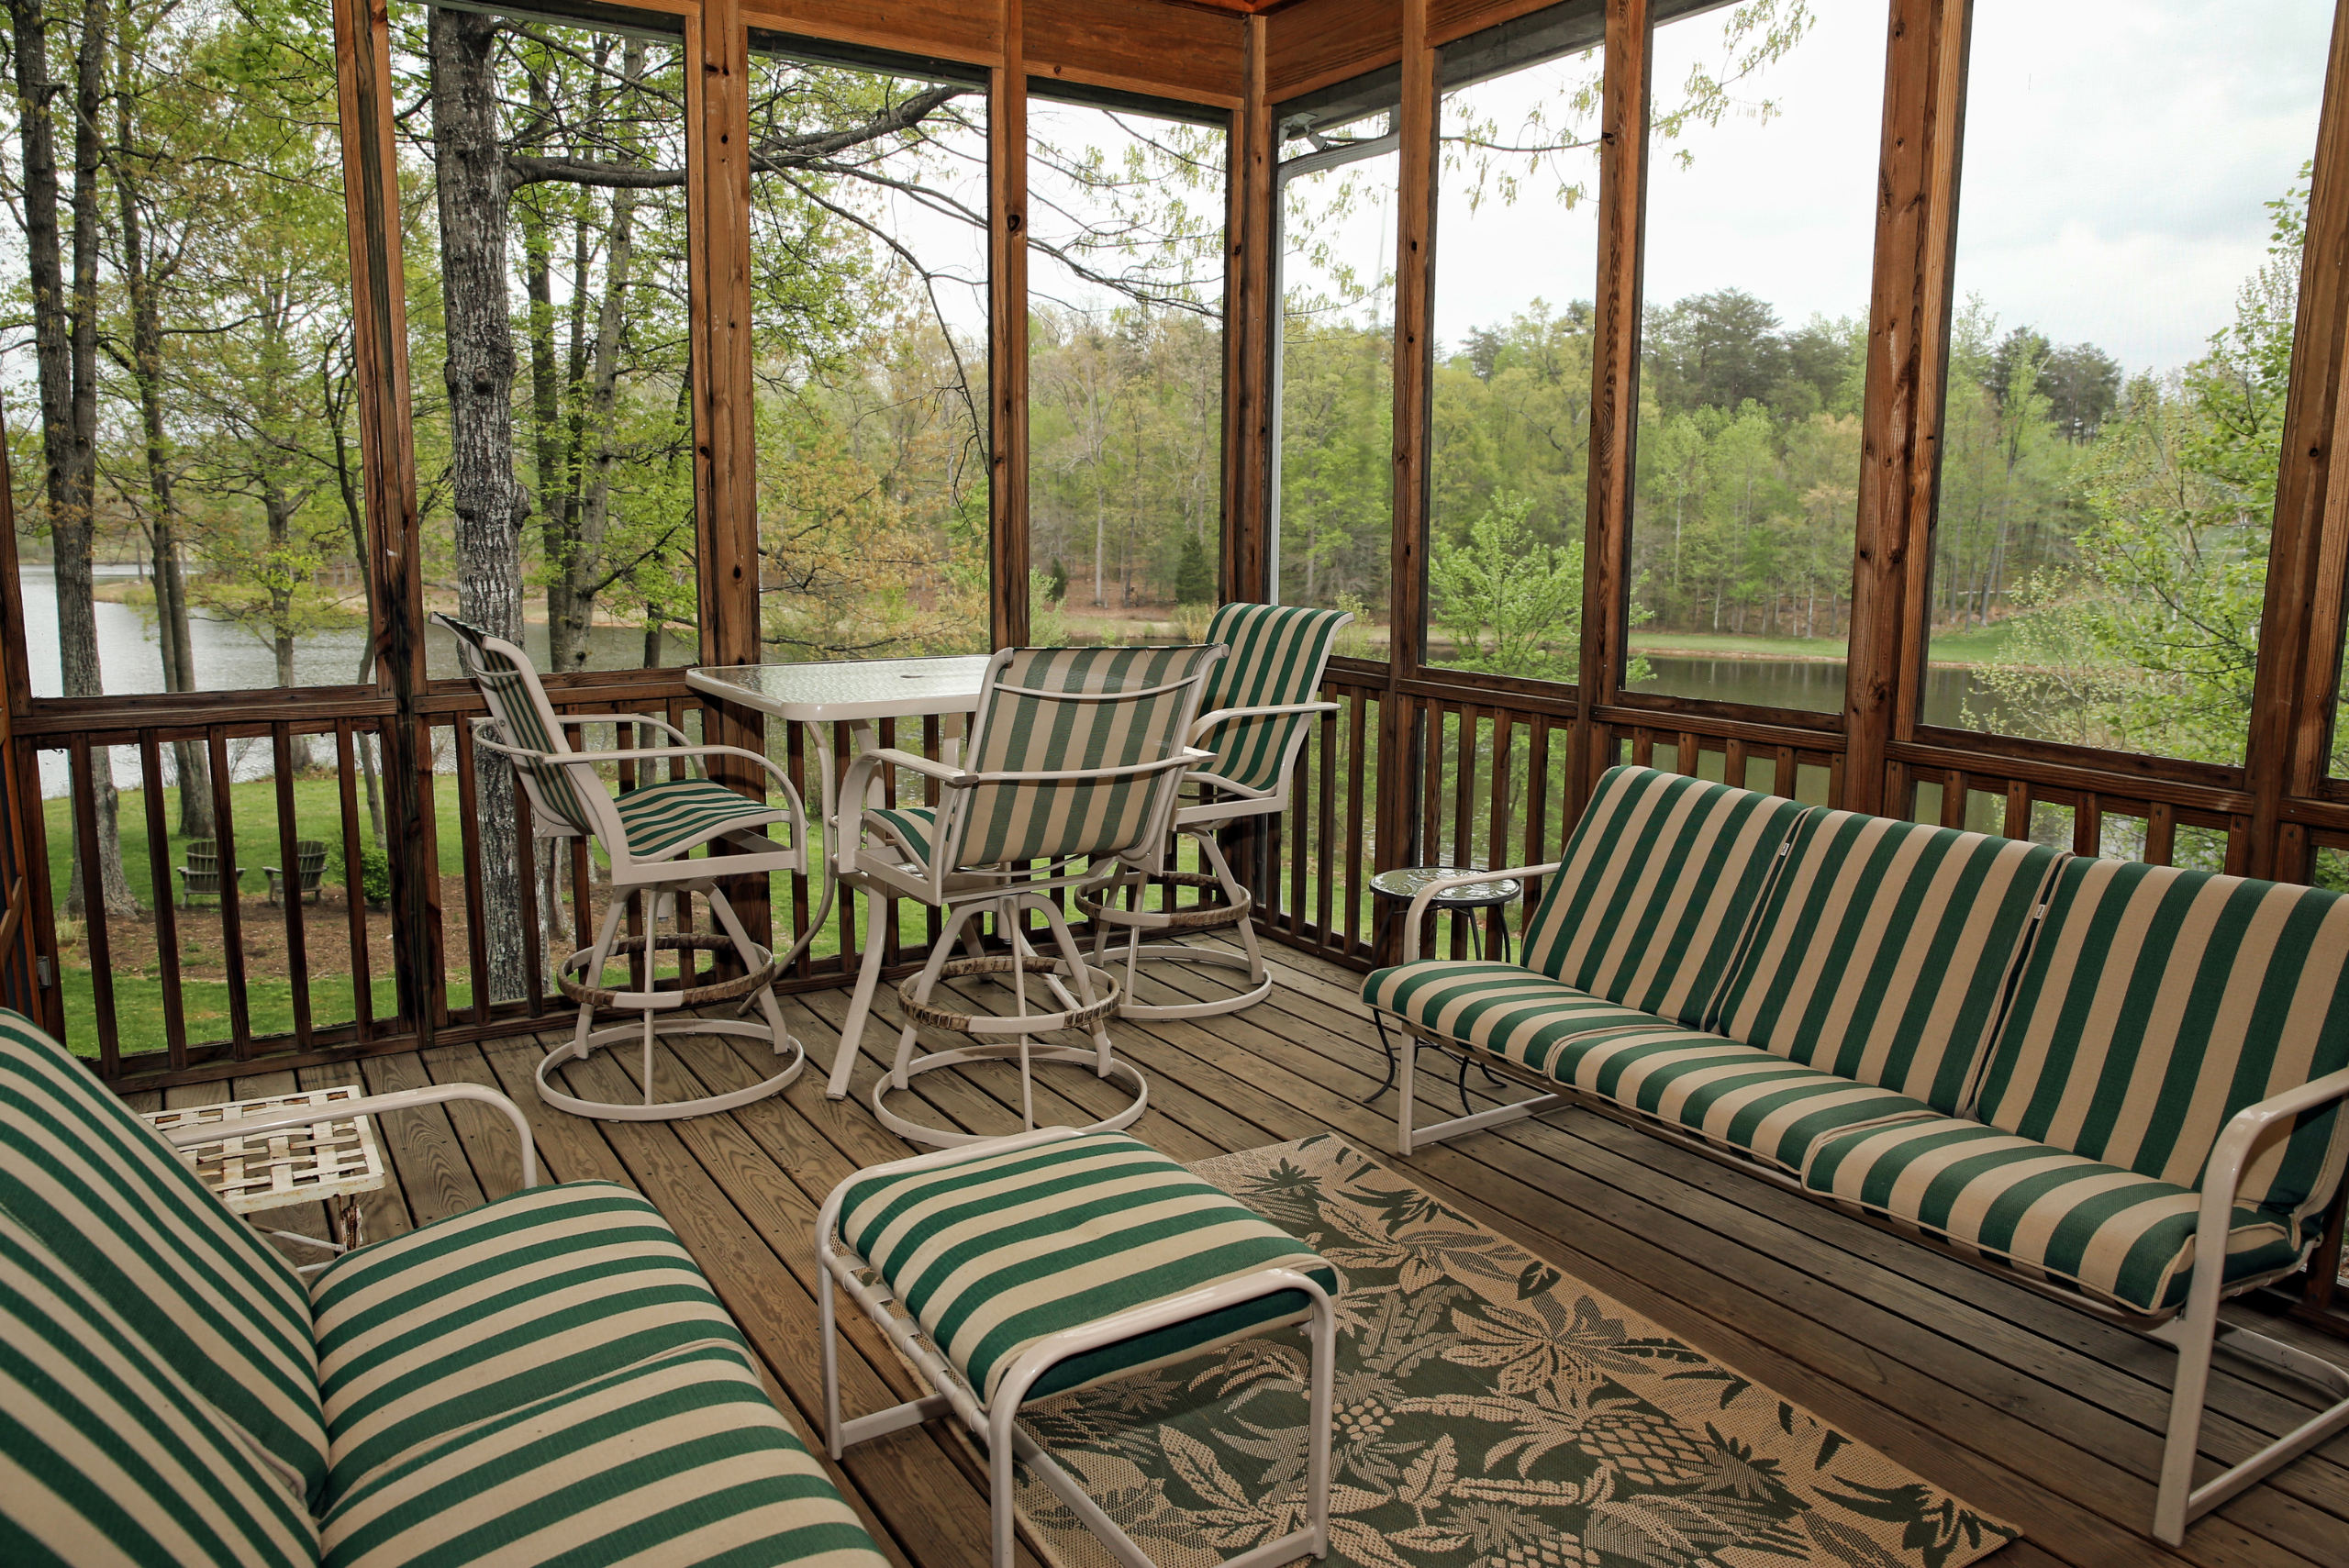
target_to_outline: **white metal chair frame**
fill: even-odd
[[[2243,1108],[2222,1128],[2205,1167],[2188,1296],[2183,1307],[2160,1316],[2131,1313],[1866,1215],[1862,1220],[2172,1348],[2178,1355],[2154,1513],[2154,1536],[2165,1545],[2178,1546],[2188,1523],[2349,1426],[2349,1369],[2219,1318],[2221,1298],[2249,1292],[2298,1273],[2302,1263],[2232,1282],[2222,1276],[2236,1196],[2248,1160],[2268,1129],[2328,1104],[2349,1099],[2349,1069],[2343,1069]],[[2295,1429],[2198,1486],[2192,1481],[2214,1347],[2219,1346],[2318,1386],[2333,1401]],[[1414,1129],[1414,1051],[1401,1051],[1397,1151],[1409,1157],[1416,1146],[1578,1104],[1819,1202],[1799,1181],[1662,1125],[1634,1118],[1568,1089]],[[1555,873],[1561,862],[1433,880],[1416,895],[1406,917],[1403,953],[1417,954],[1421,926],[1430,901],[1447,889],[1505,878],[1528,879]],[[1522,1076],[1521,1067],[1469,1046],[1477,1059]],[[1422,1034],[1418,1026],[1400,1019],[1408,1034]]]
[[[1144,1020],[1215,1016],[1241,1010],[1268,997],[1275,984],[1250,920],[1253,900],[1231,870],[1217,839],[1218,830],[1252,818],[1286,813],[1297,764],[1314,727],[1300,723],[1286,745],[1276,782],[1264,788],[1252,788],[1195,767],[1183,783],[1200,786],[1197,801],[1178,805],[1172,819],[1172,831],[1194,840],[1210,871],[1208,878],[1183,873],[1168,878],[1174,885],[1215,886],[1224,902],[1202,910],[1172,908],[1152,910],[1142,907],[1152,872],[1131,866],[1119,874],[1119,884],[1085,907],[1096,927],[1096,955],[1104,953],[1115,929],[1126,931],[1124,997],[1119,1016]],[[1244,971],[1246,989],[1230,995],[1177,1004],[1143,1004],[1134,1000],[1138,964],[1149,961],[1186,962]],[[1220,725],[1250,719],[1338,713],[1341,706],[1325,700],[1218,709],[1199,717],[1189,728],[1188,743],[1197,749]],[[1144,942],[1143,935],[1235,926],[1242,950],[1237,953],[1175,941]],[[1330,655],[1326,648],[1311,684],[1318,690]],[[1330,640],[1353,619],[1350,613],[1330,623]],[[1128,906],[1119,908],[1114,898],[1120,890],[1128,895]]]
[[[608,751],[542,752],[514,744],[500,698],[484,686],[493,717],[473,721],[476,746],[528,764],[563,766],[589,824],[589,835],[605,848],[612,895],[592,947],[567,959],[559,973],[581,1005],[572,1043],[545,1056],[536,1072],[540,1093],[550,1106],[584,1117],[622,1120],[671,1119],[733,1109],[785,1088],[805,1069],[805,1046],[791,1035],[772,991],[772,977],[804,951],[818,929],[813,923],[781,957],[752,940],[722,890],[721,879],[806,871],[807,833],[801,799],[785,772],[767,757],[742,747],[695,743],[678,728],[643,714],[558,716],[526,653],[505,639],[482,636],[483,646],[508,659],[551,734],[561,737],[561,727],[609,722],[641,725],[669,737],[673,744]],[[701,762],[718,755],[743,760],[763,770],[785,803],[758,820],[690,837],[651,856],[633,853],[614,797],[594,770],[600,763]],[[786,1065],[757,1084],[721,1094],[668,1102],[653,1095],[656,1040],[673,1035],[722,1035],[768,1040]],[[699,990],[686,984],[693,973],[694,938],[656,936],[662,912],[696,893],[705,897],[745,973],[745,980]],[[640,1040],[640,1104],[587,1100],[552,1085],[548,1073],[567,1060],[586,1060],[596,1048],[631,1038]],[[645,990],[630,991],[602,987],[603,970],[618,948],[642,948]],[[545,800],[529,766],[517,766],[534,819],[563,828],[551,839],[576,836],[578,829]],[[766,1022],[656,1016],[723,1000],[760,1006]],[[618,935],[629,895],[653,895],[643,938],[621,941]],[[670,943],[679,950],[681,976],[675,988],[662,989],[654,975],[656,950]],[[597,1005],[639,1013],[639,1022],[593,1028]],[[737,852],[696,862],[686,859],[696,847],[721,842]],[[763,832],[776,823],[789,827],[790,843],[778,845]]]
[[[504,1114],[516,1130],[519,1150],[522,1190],[540,1184],[540,1174],[534,1140],[526,1117],[511,1098],[480,1084],[457,1083],[333,1100],[324,1115],[317,1105],[174,1127],[157,1127],[150,1120],[150,1130],[175,1151],[188,1151],[232,1138],[244,1139],[279,1131],[324,1126],[331,1122],[358,1120],[429,1105],[465,1100],[486,1104]],[[340,1255],[361,1243],[354,1218],[335,1240],[275,1229],[264,1231],[274,1238]],[[325,1268],[332,1258],[296,1270],[305,1275]]]
[[[937,783],[941,797],[926,866],[908,865],[893,847],[874,845],[864,823],[841,834],[837,865],[840,883],[866,892],[869,910],[889,896],[909,897],[944,911],[944,920],[921,972],[899,988],[907,1011],[891,1071],[874,1087],[872,1105],[882,1125],[907,1140],[946,1148],[981,1140],[978,1136],[910,1122],[886,1108],[885,1096],[922,1073],[969,1062],[1017,1059],[1020,1074],[1022,1128],[1034,1129],[1032,1066],[1036,1062],[1086,1062],[1099,1078],[1123,1080],[1135,1094],[1129,1106],[1086,1130],[1119,1130],[1131,1125],[1147,1109],[1147,1084],[1136,1068],[1115,1058],[1105,1023],[1123,995],[1114,975],[1087,962],[1067,923],[1058,895],[1095,893],[1135,865],[1154,869],[1162,862],[1181,776],[1209,754],[1185,746],[1161,760],[1095,769],[975,772],[890,747],[865,751],[850,765],[839,797],[862,802],[884,766],[896,766]],[[965,867],[959,864],[974,793],[980,786],[1109,781],[1123,778],[1158,781],[1141,841],[1115,853],[1064,858],[1031,866]],[[998,651],[985,672],[978,712],[962,755],[982,756],[989,699],[997,691],[1068,701],[1123,703],[1190,687],[1194,701],[1217,654],[1182,679],[1152,687],[1095,693],[1034,690],[999,684],[1002,671],[1019,649]],[[1008,975],[1017,1010],[1008,1015],[943,1014],[929,1007],[932,992],[951,973]],[[877,988],[886,946],[878,917],[868,920],[865,947],[841,1038],[844,1051],[859,1040]],[[919,1023],[931,1022],[974,1037],[973,1047],[915,1055]],[[991,911],[1011,951],[1004,958],[979,956],[977,922]],[[1041,912],[1059,958],[1044,959],[1026,938],[1024,911]],[[1032,1034],[1065,1029],[1089,1031],[1094,1049],[1035,1045]],[[1059,1006],[1052,1012],[1029,1011],[1029,976],[1036,975]],[[968,941],[973,957],[952,960],[957,940]]]
[[[1078,1129],[1053,1127],[866,1168],[835,1186],[820,1209],[816,1229],[827,1451],[838,1462],[846,1447],[952,1414],[986,1450],[989,1468],[991,1562],[994,1568],[1009,1568],[1014,1535],[1012,1465],[1016,1455],[1087,1526],[1125,1568],[1155,1568],[1131,1539],[1016,1422],[1028,1391],[1051,1368],[1074,1356],[1266,1296],[1301,1290],[1311,1299],[1307,1525],[1226,1561],[1219,1568],[1263,1568],[1327,1554],[1336,1330],[1333,1304],[1319,1284],[1295,1268],[1276,1267],[1049,1336],[1024,1351],[1005,1373],[991,1405],[982,1399],[909,1313],[889,1311],[896,1297],[876,1270],[838,1236],[840,1210],[849,1185],[875,1174],[928,1169],[1080,1136]],[[935,1393],[852,1420],[841,1420],[835,1288],[858,1302]]]

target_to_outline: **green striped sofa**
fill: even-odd
[[[1605,775],[1557,864],[1478,874],[1547,878],[1515,964],[1421,959],[1373,973],[1364,999],[1418,1037],[1467,1051],[1543,1091],[1511,1106],[1415,1128],[1408,1056],[1400,1076],[1397,1151],[1574,1104],[1596,1108],[2177,1345],[2182,1358],[2154,1533],[2175,1544],[2189,1519],[2349,1422],[2349,1374],[2216,1322],[2219,1299],[2297,1273],[2315,1243],[2349,1159],[2349,902],[2317,889],[2065,854],[2027,842],[1823,808],[1650,769],[1620,766]],[[2281,1443],[2200,1487],[2190,1486],[2202,1390],[2213,1340],[2319,1379],[2339,1402]],[[1424,892],[1407,920],[1404,951],[1415,952],[1425,900],[1465,876]]]
[[[0,1012],[0,1561],[12,1564],[563,1564],[750,1562],[877,1568],[885,1561],[769,1397],[740,1334],[658,1212],[626,1188],[593,1181],[532,1188],[438,1224],[347,1253],[306,1283],[78,1062],[20,1016]]]

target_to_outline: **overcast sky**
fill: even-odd
[[[2269,223],[2263,203],[2282,194],[2312,151],[2332,6],[2313,0],[1976,0],[1956,284],[1959,295],[1978,295],[2004,326],[2033,324],[2057,341],[2094,340],[2132,370],[2181,364],[2231,317],[2236,287],[2262,261]],[[1817,24],[1790,57],[1735,90],[1741,104],[1716,128],[1696,128],[1684,142],[1694,161],[1685,170],[1660,146],[1649,195],[1645,297],[1663,304],[1708,288],[1737,286],[1771,301],[1785,320],[1864,313],[1867,296],[1887,16],[1884,0],[1810,0]],[[1589,211],[1565,216],[1546,199],[1522,199],[1512,207],[1479,211],[1464,245],[1455,205],[1439,219],[1440,337],[1505,317],[1534,298],[1588,297],[1596,263]],[[1668,25],[1658,37],[1653,88],[1660,106],[1674,102],[1693,61],[1718,60],[1720,15]],[[1494,103],[1555,86],[1513,78],[1475,90]],[[1780,110],[1765,123],[1757,108],[1765,97]]]

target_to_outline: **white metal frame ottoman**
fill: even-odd
[[[1327,1554],[1337,1276],[1329,1263],[1230,1196],[1127,1134],[1050,1128],[874,1166],[845,1180],[827,1197],[817,1224],[827,1449],[837,1462],[846,1446],[951,1414],[960,1418],[989,1454],[992,1563],[1008,1568],[1013,1551],[1012,1458],[1024,1461],[1128,1568],[1151,1568],[1151,1559],[1015,1422],[1021,1404],[1184,1360],[1229,1342],[1310,1320],[1306,1527],[1227,1561],[1221,1568],[1260,1568]],[[834,1285],[861,1304],[937,1393],[844,1423],[841,1417]]]

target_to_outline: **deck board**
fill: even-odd
[[[1275,951],[1283,983],[1264,1005],[1225,1018],[1117,1023],[1117,1049],[1149,1076],[1150,1108],[1135,1133],[1184,1161],[1331,1130],[1519,1242],[1970,1502],[2014,1520],[2029,1538],[1989,1561],[1997,1567],[2349,1568],[2349,1437],[2338,1439],[2197,1524],[2176,1553],[2146,1538],[2171,1356],[2132,1334],[1594,1114],[1577,1109],[1470,1136],[1399,1160],[1391,1153],[1391,1092],[1365,1106],[1384,1066],[1349,973],[1308,957]],[[464,1080],[500,1087],[525,1108],[551,1179],[612,1179],[644,1191],[669,1217],[750,1337],[774,1390],[804,1434],[820,1422],[811,1220],[824,1195],[852,1169],[909,1151],[874,1119],[868,1102],[896,1046],[885,996],[842,1102],[822,1095],[847,996],[820,991],[784,1002],[814,1065],[785,1092],[731,1113],[669,1125],[591,1122],[547,1109],[531,1082],[540,1053],[568,1032],[369,1062],[370,1087]],[[937,1424],[852,1450],[834,1475],[894,1560],[913,1568],[959,1568],[985,1559],[984,1471],[968,1439]],[[460,1105],[395,1118],[385,1135],[400,1188],[370,1205],[370,1235],[382,1235],[512,1190],[520,1172],[507,1124],[486,1108]],[[2313,1398],[2284,1379],[2221,1365],[2203,1441],[2211,1462],[2237,1457],[2294,1422]],[[977,1132],[1018,1126],[1017,1079],[1007,1067],[930,1074],[891,1102],[901,1113]],[[709,1040],[656,1052],[661,1077],[707,1092],[753,1083],[773,1060],[752,1041]],[[851,1411],[910,1393],[909,1378],[869,1326],[849,1323],[842,1362]],[[1036,1095],[1039,1120],[1093,1118],[1124,1104],[1124,1087],[1058,1067]],[[1217,994],[1220,980],[1161,965],[1144,971],[1141,999],[1171,1002]],[[562,1070],[576,1093],[623,1095],[628,1079],[609,1057]],[[1455,1101],[1450,1075],[1419,1075],[1426,1115]],[[1470,1099],[1481,1108],[1520,1092],[1471,1078]],[[922,1050],[961,1042],[925,1033]]]

